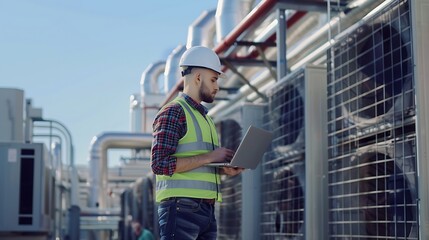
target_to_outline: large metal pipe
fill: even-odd
[[[165,62],[163,61],[157,61],[159,62],[152,63],[143,71],[140,83],[141,85],[141,92],[143,97],[148,94],[160,94],[161,92],[160,90],[161,88],[159,84],[159,79],[160,75],[164,73],[165,69]]]
[[[88,207],[97,207],[102,209],[107,207],[107,195],[108,173],[108,168],[107,149],[143,149],[151,147],[152,139],[152,135],[148,133],[113,132],[105,132],[93,137],[90,147],[89,166],[89,174],[88,178],[89,190],[89,198]]]
[[[184,45],[178,45],[172,52],[168,57],[166,63],[164,75],[164,92],[167,93],[171,91],[175,86],[179,80],[180,80],[181,76],[179,65],[180,59],[183,53],[185,52],[186,48]]]
[[[143,115],[143,111],[141,94],[139,94],[135,93],[130,96],[130,131],[133,132],[143,132],[143,121],[142,119]]]
[[[191,47],[201,45],[199,46],[204,46],[209,48],[213,48],[214,44],[215,30],[215,10],[209,11],[203,11],[201,15],[188,27],[188,35],[186,49]]]
[[[229,0],[219,0],[216,11],[216,34],[217,42],[221,42],[248,14],[252,10],[253,6],[254,0],[237,0],[233,1]]]
[[[278,0],[267,0],[262,2],[254,9],[241,21],[239,25],[238,25],[229,32],[217,46],[214,50],[218,54],[223,52],[233,45],[238,37],[253,24],[260,19],[260,17],[264,15],[274,6],[277,1]]]

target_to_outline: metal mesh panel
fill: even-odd
[[[395,1],[373,17],[367,20],[333,46],[328,55],[328,126],[329,206],[329,239],[418,239],[416,202],[417,196],[416,178],[414,88],[412,69],[412,54],[410,16],[408,1]]]
[[[268,127],[274,134],[271,150],[265,154],[263,162],[262,196],[261,239],[303,239],[304,215],[304,184],[305,179],[304,168],[304,103],[303,95],[304,83],[304,75],[303,71],[298,71],[286,80],[273,87],[269,94],[269,109],[267,115]]]
[[[242,201],[242,197],[241,189],[242,191],[241,179],[240,175],[233,177],[223,177],[221,186],[222,190],[222,195],[223,199],[220,205],[218,221],[218,239],[241,239],[241,221]]]
[[[223,199],[219,206],[218,229],[218,239],[241,239],[241,222],[242,200],[242,194],[241,175],[239,175],[234,177],[222,176],[221,189]],[[220,121],[220,132],[221,146],[234,150],[237,150],[242,138],[242,129],[239,123],[231,119]]]
[[[271,129],[274,133],[273,147],[280,151],[286,151],[293,147],[292,145],[299,143],[303,146],[304,110],[304,101],[303,97],[304,81],[304,75],[303,71],[299,71],[292,77],[288,78],[288,81],[275,86],[275,91],[270,92],[269,109],[270,121]]]
[[[404,119],[414,115],[415,106],[412,73],[412,60],[410,19],[408,7],[406,2],[387,7],[392,9],[371,19],[334,45],[329,53],[329,72],[328,76],[329,80],[328,90],[329,126],[330,136],[335,136],[339,138],[367,135],[403,124]]]
[[[370,145],[359,148],[353,148],[339,156],[334,158],[330,158],[329,187],[329,222],[331,239],[417,239],[417,207],[416,200],[417,196],[415,158],[415,136],[409,136],[403,139]]]

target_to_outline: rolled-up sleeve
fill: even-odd
[[[178,143],[180,139],[186,131],[186,118],[183,110],[181,106],[177,104],[172,104],[161,110],[156,117],[153,124],[153,139],[151,153],[151,167],[154,174],[159,175],[166,175],[170,176],[175,172],[177,158],[173,155],[176,151]]]

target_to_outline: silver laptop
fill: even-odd
[[[240,144],[231,161],[232,162],[220,162],[207,164],[207,166],[224,167],[238,167],[248,169],[255,169],[258,165],[264,154],[266,152],[272,141],[273,133],[268,131],[254,126],[250,126],[247,131]]]

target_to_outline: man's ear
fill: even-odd
[[[201,83],[201,79],[202,81],[201,77],[201,73],[198,71],[196,71],[195,74],[195,81],[197,85],[200,85]]]

